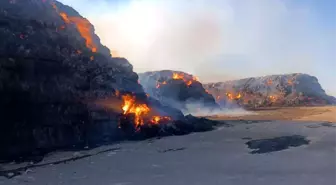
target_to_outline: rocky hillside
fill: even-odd
[[[98,36],[94,32],[94,27],[74,9],[52,0],[6,0],[0,2],[0,113],[0,137],[1,159],[18,155],[22,155],[47,151],[57,148],[68,148],[91,145],[124,137],[123,133],[118,128],[121,115],[125,114],[133,116],[132,122],[143,123],[139,117],[153,112],[159,116],[169,116],[169,119],[182,119],[183,115],[180,111],[167,106],[163,106],[156,100],[147,97],[142,87],[138,82],[138,76],[133,70],[133,66],[124,58],[112,58],[108,49],[100,43]],[[134,105],[142,107],[145,113],[139,111]],[[154,121],[158,122],[158,116]],[[142,103],[134,103],[138,101]]]
[[[139,75],[139,80],[140,84],[144,87],[145,91],[151,96],[159,100],[165,104],[172,106],[176,108],[181,109],[187,112],[193,112],[198,110],[191,110],[193,109],[202,107],[213,108],[219,108],[215,101],[212,95],[208,94],[205,90],[202,85],[195,76],[179,71],[163,70],[161,71],[157,71],[141,73]]]
[[[215,97],[217,102],[224,106],[231,104],[238,104],[245,107],[275,106],[286,106],[309,105],[327,105],[336,103],[336,98],[331,96],[327,95],[319,83],[316,77],[305,74],[295,73],[297,74],[279,75],[274,75],[261,77],[249,78],[237,80],[223,82],[204,84],[204,88]]]

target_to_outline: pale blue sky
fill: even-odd
[[[149,70],[170,69],[181,70],[195,74],[203,81],[221,81],[244,77],[297,72],[307,73],[316,76],[326,91],[332,95],[336,95],[336,53],[336,0],[330,0],[184,0],[61,0],[64,4],[71,5],[94,24],[97,33],[101,38],[102,42],[112,50],[117,51],[119,55],[127,58],[134,66],[135,72],[141,72]]]

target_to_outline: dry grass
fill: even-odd
[[[222,115],[210,116],[209,119],[220,120],[236,120],[240,119],[247,120],[287,120],[310,121],[323,121],[332,122],[336,123],[336,106],[322,106],[320,107],[294,107],[276,108],[272,108],[255,110],[251,111],[254,114],[244,115],[233,116],[227,115]]]

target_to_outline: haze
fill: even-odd
[[[127,58],[133,65],[136,72],[167,69],[179,70],[191,73],[199,77],[202,82],[222,81],[246,77],[299,72],[317,76],[322,86],[329,94],[336,95],[335,76],[336,58],[334,52],[336,48],[336,17],[335,13],[336,1],[292,0],[253,1],[247,0],[192,0],[188,1],[170,0],[155,1],[151,0],[114,0],[110,1],[106,0],[59,0],[65,4],[72,6],[93,23],[102,43],[109,47],[113,55]]]

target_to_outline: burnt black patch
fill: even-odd
[[[314,128],[327,127],[336,128],[336,124],[331,122],[322,122],[322,123],[311,125],[305,126],[309,128]]]
[[[307,145],[311,142],[308,140],[303,136],[298,135],[295,135],[291,136],[284,136],[268,139],[264,139],[252,140],[245,143],[250,149],[254,149],[249,153],[254,154],[259,154],[272,152],[284,150],[289,148],[290,147],[298,147],[302,145]]]
[[[318,128],[322,126],[320,125],[314,124],[316,125],[311,125],[305,126],[308,128]]]
[[[182,148],[175,148],[163,150],[160,150],[157,152],[161,153],[172,152],[184,150],[187,148],[184,147],[180,147]]]
[[[321,126],[330,127],[336,127],[336,124],[334,124],[331,122],[325,122],[320,124]]]
[[[246,124],[252,124],[259,123],[270,122],[273,120],[246,120],[240,119],[239,122]]]

